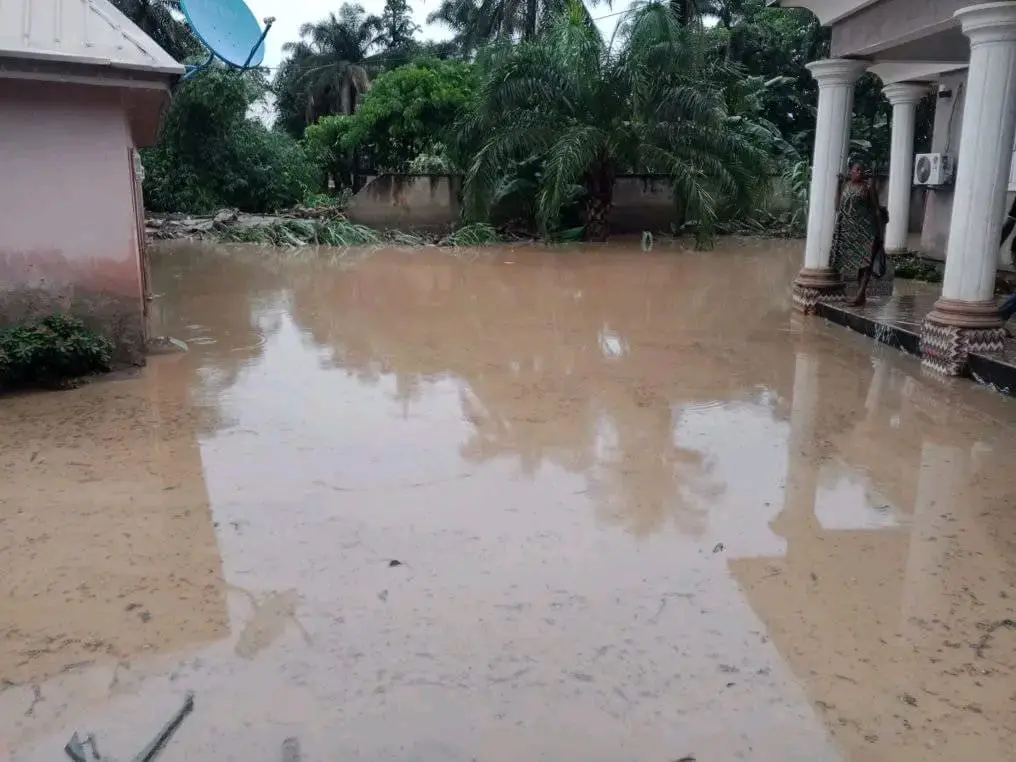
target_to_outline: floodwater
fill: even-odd
[[[791,315],[788,285],[801,259],[800,244],[726,243],[710,254],[615,245],[608,249],[345,253],[171,247],[154,252],[155,329],[189,342],[190,353],[156,357],[140,376],[0,402],[0,760],[54,762],[72,731],[93,732],[103,755],[132,758],[192,690],[197,706],[161,755],[162,760],[281,760],[284,739],[297,738],[302,759],[386,762],[669,762],[693,756],[699,762],[913,762],[1016,759],[1016,402],[970,384],[925,377],[916,361],[823,322]]]

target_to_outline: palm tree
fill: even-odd
[[[369,88],[369,74],[374,63],[370,55],[379,31],[379,19],[367,15],[361,4],[344,3],[337,14],[331,13],[321,21],[304,24],[300,29],[301,40],[284,44],[283,49],[289,56],[276,75],[274,86],[279,114],[286,126],[297,117],[296,110],[302,106],[303,126],[313,123],[322,115],[352,114],[358,100]]]
[[[521,39],[531,40],[537,36],[539,30],[568,9],[567,0],[443,0],[439,8],[428,16],[427,23],[441,23],[455,31],[455,40],[462,53],[469,53],[476,49],[484,42],[496,39],[516,40]],[[589,5],[596,5],[604,0],[589,0]],[[580,6],[589,19],[585,5]],[[611,0],[605,0],[609,6]]]
[[[113,0],[113,5],[139,27],[173,58],[181,62],[203,54],[204,49],[182,17],[179,0]]]
[[[475,112],[460,126],[460,140],[481,142],[463,185],[468,214],[485,216],[516,165],[536,155],[543,158],[543,171],[537,197],[537,221],[544,230],[555,227],[564,208],[576,201],[584,202],[585,236],[592,240],[606,240],[615,175],[629,170],[670,176],[678,212],[708,228],[723,210],[748,208],[768,183],[773,167],[771,152],[780,137],[771,126],[730,113],[723,91],[738,79],[740,70],[724,63],[709,62],[702,52],[701,31],[684,27],[668,5],[654,1],[633,11],[617,51],[606,45],[577,2],[538,39],[496,51],[490,56]]]

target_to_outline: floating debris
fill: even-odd
[[[151,742],[134,758],[133,762],[150,762],[155,759],[171,738],[188,714],[192,712],[194,707],[194,693],[188,693],[182,706],[170,719]],[[65,745],[65,753],[75,762],[89,762],[89,758],[86,753],[86,746],[91,752],[91,760],[101,762],[104,758],[99,754],[94,734],[88,734],[85,741],[81,741],[76,731]]]

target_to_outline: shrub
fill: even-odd
[[[276,211],[296,204],[321,183],[320,174],[299,143],[287,134],[270,130],[257,120],[248,117],[248,112],[265,91],[262,76],[255,71],[239,73],[214,66],[179,86],[163,125],[157,145],[141,152],[145,170],[144,189],[146,205],[154,211],[202,213],[228,207],[256,213]]]
[[[109,371],[113,348],[109,340],[87,330],[81,321],[70,316],[52,315],[44,318],[0,329],[0,388],[27,386],[57,386],[70,380],[95,373]]]

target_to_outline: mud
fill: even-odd
[[[297,738],[303,760],[719,760],[906,762],[1016,757],[1015,513],[1016,405],[966,382],[944,383],[922,374],[918,362],[835,327],[792,316],[788,286],[801,257],[797,244],[730,244],[709,253],[619,246],[588,250],[293,252],[172,246],[153,252],[153,333],[188,340],[189,353],[154,357],[139,377],[0,402],[0,760],[54,760],[73,730],[94,732],[104,753],[123,759],[136,753],[193,689],[197,707],[164,752],[164,760],[274,760]]]

